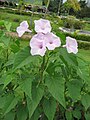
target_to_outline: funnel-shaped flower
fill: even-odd
[[[58,38],[55,34],[51,33],[48,33],[45,35],[47,39],[46,39],[45,43],[46,41],[46,47],[50,50],[54,50],[55,48],[60,46],[61,44],[61,40],[60,42],[59,36]]]
[[[45,34],[51,31],[51,27],[50,22],[49,20],[41,19],[40,20],[36,20],[34,21],[35,25],[35,31],[38,33],[44,33]]]
[[[78,51],[78,45],[76,39],[70,37],[66,37],[66,45],[62,46],[65,47],[66,47],[66,48],[68,52],[68,53],[72,53],[76,54]]]
[[[37,55],[44,56],[46,51],[45,40],[46,39],[44,34],[40,33],[35,35],[34,35],[31,40],[30,42],[31,52],[32,55]]]
[[[26,32],[30,32],[32,31],[28,29],[29,25],[28,25],[27,21],[23,21],[22,23],[21,21],[19,28],[18,26],[16,30],[17,32],[19,37],[20,37]]]

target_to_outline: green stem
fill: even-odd
[[[8,49],[7,47],[6,56],[6,61],[8,61],[8,55],[9,57]],[[6,71],[8,71],[8,67],[6,67]]]
[[[44,16],[45,19],[46,17],[46,16],[48,9],[50,2],[50,0],[48,0],[45,13]]]
[[[45,55],[43,58],[43,61],[41,65],[40,76],[40,81],[43,82],[43,75],[45,68]]]

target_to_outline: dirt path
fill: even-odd
[[[15,32],[7,32],[5,33],[7,37],[8,36],[15,38],[21,38],[17,36],[19,35]],[[32,36],[32,34],[30,35],[31,34],[26,34],[22,36],[21,39],[26,40],[30,40]]]

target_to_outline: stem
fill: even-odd
[[[41,65],[40,77],[42,82],[43,82],[43,75],[45,68],[45,55],[43,58],[43,61]]]
[[[8,48],[7,47],[6,56],[6,61],[8,61],[8,56],[9,56],[8,52]],[[8,65],[6,68],[6,71],[8,71]]]
[[[32,4],[32,12],[30,20],[30,26],[32,29],[32,23],[34,12],[34,6]]]
[[[44,83],[43,79],[43,75],[45,68],[45,57],[44,55],[43,60],[41,66],[39,70],[40,74],[40,79],[37,85],[37,87],[38,87],[40,83]]]
[[[50,0],[48,0],[45,13],[44,16],[45,19],[46,17],[46,16],[48,9],[50,2]]]

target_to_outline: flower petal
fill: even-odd
[[[32,31],[28,29],[29,25],[28,25],[27,21],[23,21],[22,23],[21,21],[19,28],[18,26],[16,30],[17,32],[19,37],[20,37],[26,32],[30,32]]]
[[[21,37],[25,32],[25,31],[20,25],[19,28],[18,26],[16,30],[17,32],[19,37]]]
[[[58,38],[55,34],[51,33],[47,33],[45,36],[47,37],[46,42],[46,47],[50,50],[54,50],[55,48],[60,46],[61,44],[61,40],[60,42],[59,36]]]
[[[51,27],[50,22],[49,20],[41,19],[40,20],[36,20],[34,21],[35,25],[35,30],[37,33],[41,33],[40,32],[45,34],[51,31]]]
[[[44,56],[46,51],[45,41],[44,38],[44,34],[39,33],[39,34],[34,35],[31,40],[30,42],[31,52],[32,55],[37,55]]]
[[[66,48],[68,52],[68,53],[72,53],[76,54],[78,51],[78,45],[76,39],[70,37],[66,37],[66,45],[64,45]]]
[[[27,22],[28,21],[24,21],[20,23],[20,26],[25,28],[26,30],[29,26]]]

